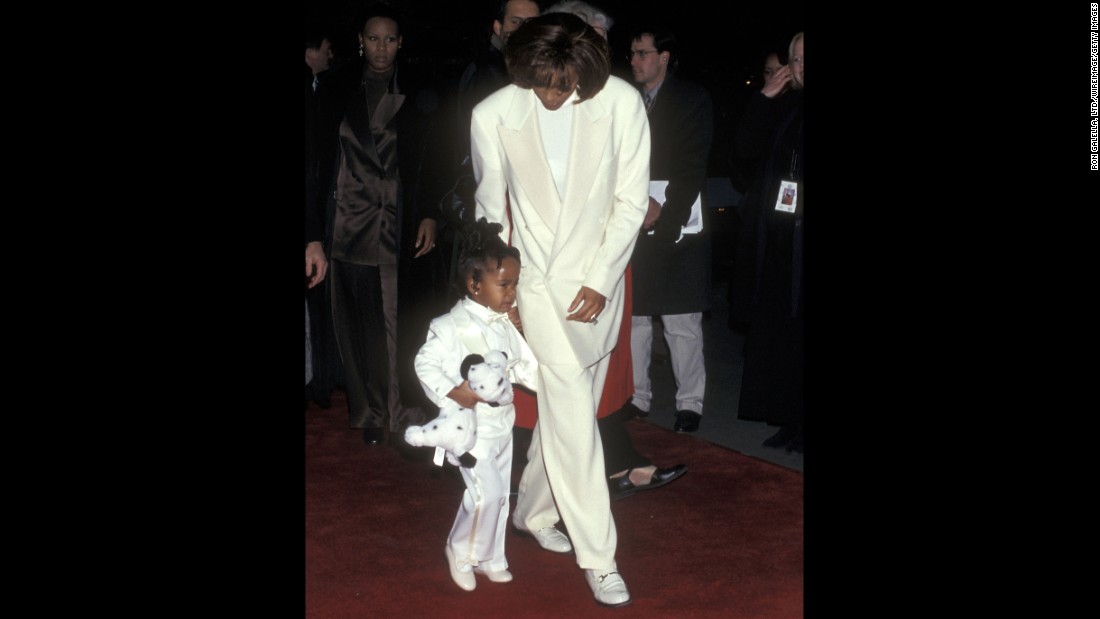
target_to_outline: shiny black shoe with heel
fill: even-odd
[[[648,484],[636,485],[630,481],[630,474],[634,469],[629,469],[622,477],[608,479],[609,491],[612,500],[618,500],[629,497],[639,491],[656,489],[673,481],[686,473],[686,465],[679,464],[669,468],[657,468]]]

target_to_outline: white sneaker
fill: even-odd
[[[456,584],[465,591],[473,591],[476,587],[476,580],[474,574],[470,571],[464,572],[458,569],[453,553],[448,544],[445,548],[445,552],[451,577]]]
[[[573,548],[567,536],[559,531],[555,527],[549,526],[530,533],[537,541],[541,547],[552,552],[565,554],[573,552]]]
[[[631,598],[624,581],[617,571],[593,570],[585,570],[586,579],[598,603],[605,606],[614,607],[624,606],[631,602]]]
[[[513,578],[512,574],[507,569],[491,571],[479,565],[473,568],[474,571],[487,577],[491,582],[498,583],[504,583],[511,582]]]

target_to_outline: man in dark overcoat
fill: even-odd
[[[694,432],[701,421],[706,378],[703,351],[702,313],[710,308],[710,239],[703,225],[702,191],[705,183],[714,122],[712,100],[704,88],[673,76],[678,63],[676,39],[672,33],[657,26],[639,28],[633,33],[630,51],[631,69],[647,107],[652,142],[650,172],[651,182],[665,183],[663,201],[651,197],[649,210],[632,257],[633,285],[632,353],[636,394],[626,408],[634,408],[634,415],[646,416],[653,398],[649,374],[652,351],[653,318],[660,315],[677,386],[675,431]]]

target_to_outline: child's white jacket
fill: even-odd
[[[491,350],[502,350],[508,355],[508,379],[537,392],[537,376],[538,364],[533,353],[522,336],[505,314],[498,313],[464,297],[447,313],[432,320],[426,340],[416,355],[415,370],[427,396],[437,405],[442,405],[449,392],[463,382],[460,371],[462,361],[471,353],[484,354]],[[501,413],[487,404],[479,403],[476,409],[478,415]]]

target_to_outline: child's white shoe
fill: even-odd
[[[512,574],[506,569],[494,571],[490,571],[484,567],[478,566],[473,570],[487,577],[491,582],[498,583],[505,583],[513,580]]]
[[[476,587],[476,580],[472,571],[462,572],[458,567],[453,553],[448,544],[445,548],[445,552],[451,577],[458,586],[464,590],[469,591],[473,591]]]

